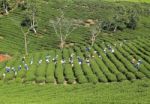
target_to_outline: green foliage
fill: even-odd
[[[64,67],[64,72],[65,78],[69,84],[71,84],[75,81],[72,69],[72,66],[69,64],[65,64]]]
[[[54,83],[55,77],[54,79],[54,74],[55,66],[51,61],[50,65],[49,63],[47,67],[46,70],[47,68],[46,73],[46,82],[49,83]]]
[[[59,63],[58,63],[55,70],[55,76],[58,84],[63,84],[64,82],[63,70],[64,70],[63,66]]]

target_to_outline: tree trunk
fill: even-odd
[[[27,40],[27,36],[28,35],[24,34],[24,38],[25,46],[25,55],[28,55],[28,51]]]
[[[6,16],[8,13],[9,15],[8,8],[7,4],[3,3],[3,8],[5,12]]]
[[[63,49],[65,44],[65,42],[62,38],[61,36],[61,39],[60,48]]]
[[[95,36],[93,36],[91,40],[92,41],[91,45],[93,48],[95,41]]]
[[[6,7],[5,10],[6,15],[9,14],[9,13]]]
[[[32,13],[32,22],[31,27],[34,33],[37,34],[37,32],[35,28],[35,13]]]
[[[115,33],[117,30],[117,26],[115,26],[114,31]]]
[[[37,33],[37,32],[35,28],[33,26],[33,30],[36,35]]]

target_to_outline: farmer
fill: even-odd
[[[94,56],[96,55],[92,54],[92,58],[96,57]]]
[[[42,59],[40,59],[38,63],[41,64],[42,63]]]
[[[11,68],[14,73],[16,71],[14,67]]]
[[[5,72],[4,74],[3,72],[3,78],[7,77],[6,76]]]
[[[72,53],[69,59],[69,63],[73,66],[71,67],[75,66],[73,64],[73,55]]]
[[[85,51],[86,49],[86,51],[90,51],[90,47],[86,47]]]
[[[121,46],[124,44],[120,43],[120,47]]]
[[[81,65],[83,61],[78,55],[78,61],[79,65]]]
[[[70,59],[73,60],[73,58],[74,54],[72,53],[71,52]]]
[[[103,50],[105,54],[107,53],[106,50],[106,48],[103,49],[105,50]]]
[[[33,63],[33,56],[30,62],[30,65],[34,64]]]
[[[133,58],[131,61],[132,64],[135,64],[136,60]]]
[[[101,56],[99,52],[97,52],[98,57],[100,58]]]
[[[94,54],[97,54],[97,52],[98,51],[94,50]]]
[[[21,69],[21,65],[18,66],[18,71],[22,70]]]
[[[66,62],[64,58],[62,58],[61,63],[61,64],[65,64],[65,62]]]
[[[17,76],[17,71],[14,72],[15,76]]]
[[[58,55],[55,55],[57,56],[53,58],[52,60],[56,65],[57,61]]]
[[[109,51],[110,49],[111,51],[111,46],[109,45],[107,45]]]
[[[44,58],[49,59],[50,59],[50,57],[52,56],[48,55]]]
[[[70,64],[73,64],[73,57],[70,57],[69,60]]]
[[[7,73],[10,72],[10,67],[7,67],[6,65],[6,71]]]
[[[113,48],[111,49],[111,53],[114,53],[115,52]]]
[[[135,66],[138,70],[139,68],[142,63],[143,62],[139,59],[136,65]]]
[[[28,65],[26,63],[24,66],[26,71],[27,70],[28,72],[29,68]]]
[[[88,59],[86,59],[86,63],[87,63],[89,67],[90,64],[90,60]]]
[[[47,65],[50,61],[49,59],[46,59],[46,60]]]
[[[25,61],[25,57],[26,56],[22,57],[22,63],[26,62]]]

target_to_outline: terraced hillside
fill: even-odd
[[[84,83],[96,83],[101,82],[99,83],[114,82],[120,82],[126,80],[133,80],[137,79],[150,78],[150,61],[149,46],[150,44],[148,39],[142,38],[144,39],[138,39],[133,41],[123,40],[125,41],[111,42],[97,42],[93,47],[88,50],[87,51],[87,47],[89,47],[89,45],[85,46],[78,46],[71,48],[67,48],[62,51],[58,50],[58,49],[50,51],[40,52],[34,54],[30,54],[30,56],[26,57],[25,62],[22,62],[22,56],[17,56],[11,61],[1,63],[0,79],[5,81],[6,82],[10,82],[10,81],[22,83],[34,82],[39,83],[47,83],[64,84],[69,83],[67,84]],[[137,65],[139,60],[143,61],[142,62],[139,66]],[[72,56],[72,62],[68,60],[70,59],[72,54],[74,54],[74,56]],[[10,69],[8,73],[6,67],[6,66],[11,68]],[[114,50],[113,54],[109,48],[110,47]],[[27,70],[25,64],[27,64],[29,68]],[[80,65],[80,59],[82,59],[82,63]],[[135,59],[135,62],[132,62],[133,59]],[[21,68],[18,67],[21,65]],[[40,60],[42,60],[41,62],[40,64]],[[56,58],[56,60],[53,59]]]
[[[27,82],[48,83],[53,83],[57,84],[70,83],[70,84],[77,83],[85,83],[92,82],[90,83],[107,82],[118,82],[126,80],[130,80],[141,79],[150,77],[150,61],[149,38],[150,40],[149,29],[150,25],[149,19],[150,17],[148,13],[149,4],[141,4],[133,3],[133,4],[126,2],[109,3],[101,1],[65,1],[67,2],[59,1],[50,1],[40,1],[37,3],[38,11],[38,36],[31,33],[28,37],[28,44],[29,56],[27,56],[25,60],[26,62],[22,64],[22,60],[24,49],[24,38],[20,28],[20,24],[24,16],[24,11],[20,10],[19,8],[11,11],[9,15],[0,17],[1,21],[0,22],[0,50],[3,53],[8,53],[13,55],[12,60],[0,63],[1,67],[0,79],[6,82],[13,81],[23,83]],[[139,13],[139,21],[138,26],[135,30],[125,29],[124,31],[110,32],[105,32],[100,35],[97,40],[95,45],[92,47],[90,47],[90,43],[89,39],[90,35],[89,27],[82,27],[75,31],[72,35],[67,41],[69,43],[74,43],[75,45],[71,47],[66,48],[62,51],[58,49],[58,40],[51,26],[49,26],[48,21],[59,15],[58,8],[64,8],[64,5],[67,5],[64,10],[66,17],[80,19],[84,21],[85,20],[92,18],[93,20],[97,18],[111,18],[116,13],[116,9],[120,7],[131,8],[135,6],[134,10]],[[72,63],[68,62],[72,55],[73,53],[74,55]],[[49,63],[46,62],[46,56],[50,56]],[[58,54],[57,61],[58,62],[54,62],[53,58],[55,58]],[[143,63],[137,66],[139,60]],[[6,67],[10,67],[9,72],[7,72]],[[86,50],[87,46],[91,48],[89,51]],[[39,60],[43,60],[41,64],[39,64]],[[82,60],[83,61],[81,65],[78,62]],[[63,65],[60,61],[66,61]],[[110,52],[114,48],[114,53]],[[30,68],[27,71],[27,65]],[[132,60],[136,60],[133,64]],[[31,61],[34,63],[31,66]],[[46,5],[49,9],[45,8]]]
[[[134,31],[127,30],[120,32],[113,33],[116,35],[106,34],[104,34],[99,37],[99,40],[105,40],[109,39],[114,40],[122,40],[126,39],[130,40],[138,38],[143,37],[149,38],[149,20],[150,18],[148,12],[149,8],[149,4],[142,4],[140,5],[136,3],[121,2],[117,3],[113,2],[109,3],[95,0],[94,1],[90,0],[88,2],[85,0],[81,1],[79,0],[75,1],[71,1],[69,0],[65,2],[64,2],[60,0],[52,0],[46,1],[42,0],[44,1],[38,1],[37,6],[38,10],[38,15],[37,19],[38,23],[38,29],[37,27],[38,35],[36,36],[31,33],[28,37],[28,48],[29,52],[33,52],[43,50],[49,50],[53,49],[58,48],[58,41],[59,41],[55,35],[53,28],[49,25],[49,20],[54,18],[58,16],[59,14],[60,13],[56,10],[59,8],[64,8],[65,5],[64,13],[67,18],[71,18],[78,19],[84,21],[88,19],[94,19],[92,20],[99,19],[110,19],[110,21],[117,12],[117,7],[122,8],[135,9],[135,11],[139,12],[139,23],[138,28]],[[10,12],[11,13],[7,16],[0,16],[0,51],[4,52],[13,53],[23,53],[24,51],[24,40],[20,25],[25,15],[25,11],[24,11],[19,8],[17,8]],[[85,44],[90,41],[89,40],[90,32],[89,33],[89,28],[85,27],[82,27],[73,32],[72,34],[73,35],[68,38],[67,42],[70,42],[78,44]],[[44,7],[49,7],[49,9],[48,9]]]
[[[2,5],[6,0],[0,0],[0,97],[0,104],[80,104],[149,104],[150,92],[150,15],[150,7],[149,0],[8,0],[10,5],[6,4],[6,6]],[[57,32],[55,28],[54,23],[61,25],[58,20],[64,20],[73,20],[78,23],[73,24],[75,30],[71,31],[71,35],[61,33],[66,30],[63,28],[59,27]],[[33,22],[28,13],[31,9],[29,5],[31,3],[36,4],[36,25],[28,29],[28,25]],[[9,6],[10,8],[9,13],[4,13],[3,8]],[[67,28],[66,33],[68,33],[70,28],[67,23],[62,25]],[[68,35],[68,36],[64,43],[62,34],[63,35]],[[65,44],[63,48],[59,47],[61,41]],[[36,28],[37,32],[35,35],[33,29]],[[23,31],[27,29],[27,36]],[[61,36],[60,38],[57,34],[58,30]],[[92,40],[94,40],[94,45],[92,45]],[[16,4],[12,6],[15,1]],[[29,54],[26,53],[27,50]]]

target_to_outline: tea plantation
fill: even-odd
[[[25,43],[25,33],[22,32],[22,21],[30,14],[26,15],[29,11],[24,10],[20,6],[12,8],[7,15],[0,12],[0,55],[9,55],[11,59],[0,62],[0,104],[50,104],[48,103],[57,104],[149,104],[150,102],[150,46],[150,5],[148,0],[141,0],[133,2],[132,1],[128,2],[125,0],[117,0],[113,2],[110,0],[36,0],[37,24],[37,33],[30,31],[26,38],[27,38],[27,43]],[[80,21],[77,23],[82,26],[78,27],[65,41],[65,45],[61,50],[59,46],[60,40],[56,35],[57,31],[49,22],[54,19],[60,16],[59,9],[63,10],[65,17]],[[93,45],[91,45],[91,26],[88,21],[94,22],[102,19],[101,29],[102,27],[101,33],[96,38]],[[24,53],[27,44],[28,55]],[[19,3],[27,0],[18,0]],[[26,19],[25,23],[31,22]],[[59,32],[61,33],[61,28],[59,28]],[[121,20],[117,19],[121,17]],[[23,28],[27,30],[27,27]]]

